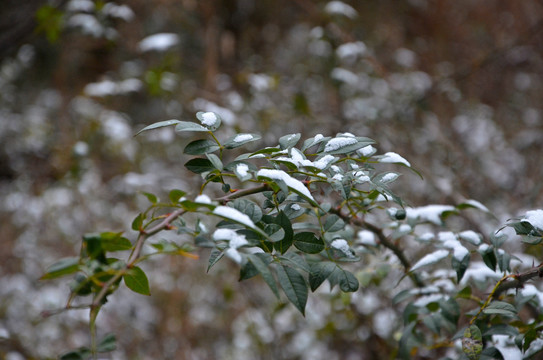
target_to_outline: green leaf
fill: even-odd
[[[494,248],[490,246],[483,251],[479,250],[479,252],[481,255],[483,260],[487,267],[494,271],[496,270],[497,260],[494,250]]]
[[[241,266],[240,273],[239,281],[241,281],[246,280],[258,275],[259,273],[258,269],[256,268],[252,262],[248,261]]]
[[[60,356],[60,360],[85,360],[90,359],[92,354],[90,349],[86,347],[82,347],[80,348],[66,353]]]
[[[328,147],[331,149],[325,153],[329,154],[345,154],[353,152],[368,145],[375,144],[375,141],[371,139],[363,137],[338,137],[328,140],[324,146],[321,146],[323,151]],[[346,140],[344,144],[343,144],[338,140],[335,139],[353,139],[357,141],[354,144],[352,140]],[[332,146],[334,143],[338,144]]]
[[[283,254],[289,249],[293,242],[293,235],[294,235],[291,222],[290,221],[283,211],[280,211],[278,215],[274,219],[275,223],[279,225],[284,231],[284,236],[280,241],[274,242],[273,246],[274,246],[275,250]]]
[[[139,193],[145,196],[152,204],[156,204],[158,201],[158,200],[157,196],[151,193],[140,191]]]
[[[150,291],[148,279],[146,275],[142,269],[136,266],[130,269],[123,277],[126,286],[131,290],[137,293],[144,295],[150,295]]]
[[[39,279],[43,280],[57,278],[66,275],[73,274],[79,270],[79,257],[68,257],[60,260],[49,266],[44,275]]]
[[[116,343],[116,338],[114,334],[110,333],[111,334],[107,334],[102,338],[97,347],[97,351],[100,353],[110,352],[115,350],[117,346]]]
[[[224,256],[224,252],[218,249],[213,249],[211,252],[208,263],[208,266],[206,272],[209,272],[210,269]]]
[[[214,168],[219,170],[220,171],[224,170],[223,169],[223,165],[222,162],[217,155],[208,153],[206,156],[212,164],[214,167]]]
[[[468,252],[460,262],[454,255],[451,260],[452,268],[456,271],[457,275],[457,282],[458,284],[463,277],[469,265],[470,261],[470,255]]]
[[[296,145],[302,135],[299,133],[294,133],[296,134],[291,134],[283,136],[279,139],[279,144],[281,149],[289,149]]]
[[[305,316],[305,308],[308,296],[308,288],[302,275],[294,269],[290,267],[281,265],[276,268],[279,282],[280,285],[290,302]]]
[[[294,235],[294,246],[299,250],[306,253],[311,254],[315,254],[319,253],[324,250],[325,246],[324,241],[320,238],[316,237],[314,233],[310,232],[301,232]]]
[[[176,189],[174,189],[169,192],[169,198],[171,202],[175,204],[176,203],[186,194],[184,191]]]
[[[469,360],[478,360],[483,349],[482,337],[480,329],[476,325],[472,325],[465,330],[463,339],[462,340],[462,348],[464,353],[465,353]]]
[[[215,141],[206,139],[201,139],[193,141],[186,146],[183,151],[185,154],[192,155],[200,155],[214,152],[220,149],[219,145]]]
[[[483,335],[486,337],[486,336],[499,335],[504,335],[515,336],[519,335],[519,331],[517,328],[507,324],[495,324],[497,325],[493,325],[485,331]]]
[[[202,158],[195,158],[190,160],[184,165],[189,171],[198,174],[215,170],[215,168],[213,164],[210,160]]]
[[[251,254],[247,256],[248,261],[252,263],[255,268],[256,268],[277,298],[279,298],[279,294],[277,286],[276,281],[268,265],[271,261],[271,256],[268,254]],[[266,256],[270,258],[268,261],[263,260],[262,256]]]
[[[413,296],[413,294],[412,289],[406,289],[401,291],[393,297],[392,302],[393,305],[396,305],[405,300]]]
[[[210,131],[214,131],[218,129],[220,127],[222,120],[221,122],[221,117],[217,114],[213,112],[204,112],[200,111],[196,113],[196,115],[197,119]]]
[[[168,126],[176,125],[180,123],[181,123],[181,121],[173,119],[174,120],[168,120],[154,123],[150,125],[145,127],[136,133],[134,136],[136,136],[145,131]]]
[[[490,315],[500,315],[510,317],[517,317],[517,309],[511,304],[506,302],[498,301],[492,301],[483,311],[483,313]]]
[[[304,257],[300,255],[295,252],[288,252],[283,255],[277,257],[282,263],[286,262],[296,268],[306,272],[310,273],[311,269]]]
[[[354,292],[358,290],[359,286],[358,280],[356,278],[352,273],[337,266],[336,270],[335,271],[336,273],[339,269],[340,270],[339,283],[340,289],[344,292]]]
[[[333,232],[338,231],[344,228],[345,224],[343,220],[338,216],[334,214],[330,214],[327,218],[325,222],[324,227],[325,232]]]
[[[259,222],[262,218],[263,215],[262,210],[257,204],[250,200],[246,199],[236,199],[228,204],[229,206],[234,208],[242,213],[246,215],[255,223]]]
[[[311,271],[309,275],[309,283],[311,291],[315,291],[332,273],[335,270],[336,266],[334,263],[328,262],[317,262],[310,265]]]
[[[136,216],[136,217],[132,222],[131,226],[132,230],[136,231],[140,231],[142,229],[144,217],[146,216],[142,213],[141,213]]]
[[[132,248],[131,242],[127,238],[121,237],[122,233],[105,232],[100,234],[101,242],[101,246],[103,250],[108,251],[119,251],[128,250]]]
[[[231,149],[239,147],[244,145],[250,142],[256,141],[261,139],[261,136],[258,134],[245,133],[241,133],[235,135],[227,140],[223,146],[227,149]]]
[[[175,130],[177,132],[193,131],[198,132],[207,132],[211,130],[207,128],[196,123],[184,121],[181,121],[176,125]]]

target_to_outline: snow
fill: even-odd
[[[529,348],[525,351],[524,355],[524,359],[529,359],[534,355],[541,351],[542,348],[543,350],[543,339],[538,338],[533,341],[530,344]]]
[[[121,19],[125,21],[129,21],[133,19],[135,15],[131,8],[126,5],[117,5],[113,3],[107,3],[103,6],[102,11],[103,13],[111,17]]]
[[[342,181],[344,177],[343,175],[338,173],[339,174],[335,174],[332,178],[333,180]]]
[[[240,176],[244,177],[248,175],[248,171],[249,169],[248,165],[241,163],[236,166],[236,171]]]
[[[416,300],[413,304],[418,307],[424,307],[429,304],[433,302],[439,302],[440,300],[448,298],[448,297],[442,294],[433,294],[429,295],[423,296],[422,297]]]
[[[213,238],[215,241],[225,240],[229,242],[229,247],[236,249],[249,244],[245,236],[237,233],[237,232],[231,229],[221,228],[214,231]]]
[[[229,248],[225,251],[225,255],[238,264],[241,264],[242,260],[242,257],[238,250],[234,248]]]
[[[527,212],[525,216],[521,221],[525,221],[530,223],[532,226],[538,230],[543,231],[543,212],[542,208],[537,210],[532,210]]]
[[[94,11],[95,7],[95,5],[93,1],[89,0],[71,0],[66,6],[67,11],[74,12],[90,12]]]
[[[430,241],[434,240],[435,237],[433,233],[429,232],[427,232],[418,237],[418,240],[424,242],[430,242]]]
[[[357,182],[361,183],[370,181],[371,180],[369,176],[363,171],[355,171],[353,174]]]
[[[372,232],[368,230],[359,230],[357,234],[357,243],[367,246],[377,246],[377,244],[375,240],[375,234]]]
[[[139,47],[140,51],[144,52],[151,51],[165,51],[178,44],[179,42],[179,38],[177,34],[171,33],[156,33],[158,34],[151,35],[145,38],[139,42]]]
[[[370,156],[377,151],[376,150],[372,145],[368,145],[356,151],[359,153],[359,154],[365,157],[369,157]]]
[[[324,9],[325,12],[329,14],[336,15],[343,15],[347,17],[352,19],[356,18],[358,14],[356,10],[354,8],[347,4],[341,1],[332,1],[328,3],[327,3]]]
[[[258,177],[264,177],[276,180],[280,180],[284,182],[288,187],[297,192],[314,201],[315,201],[308,189],[304,186],[302,182],[292,177],[288,174],[282,170],[268,169],[260,169],[257,174]]]
[[[102,97],[114,95],[125,94],[131,92],[136,92],[140,90],[143,86],[141,80],[133,78],[117,82],[111,80],[107,79],[103,80],[99,82],[91,83],[87,84],[83,90],[86,95],[91,96],[98,97]]]
[[[331,155],[326,155],[315,162],[311,165],[319,169],[324,169],[331,163],[335,160],[335,157]]]
[[[384,154],[384,155],[379,161],[379,162],[384,163],[400,163],[405,165],[411,168],[411,164],[404,158],[398,154],[394,152],[388,152]]]
[[[353,255],[350,250],[350,248],[348,242],[344,239],[336,239],[332,241],[331,246],[331,247],[336,249],[340,251],[346,255],[348,257],[353,257]]]
[[[492,341],[494,342],[496,349],[498,349],[504,359],[511,360],[521,360],[524,358],[522,353],[515,344],[513,337],[508,335],[492,335]]]
[[[246,141],[253,139],[253,135],[249,134],[239,134],[232,140],[237,143],[238,143]]]
[[[325,152],[329,152],[337,150],[347,146],[356,144],[357,142],[356,138],[348,137],[337,137],[328,141],[324,149]]]
[[[381,179],[382,182],[385,183],[391,182],[397,179],[399,176],[398,174],[394,173],[390,172],[392,173],[386,173]]]
[[[265,91],[269,89],[273,86],[274,81],[272,77],[268,75],[264,74],[250,74],[247,79],[247,80],[249,84],[255,91],[260,92]]]
[[[201,119],[202,117],[201,123],[206,126],[210,127],[215,126],[218,120],[218,118],[216,114],[212,112],[206,112],[202,114],[201,115]]]
[[[292,210],[297,211],[301,209],[300,205],[296,204],[292,204],[291,207]]]
[[[436,263],[445,258],[449,255],[449,251],[447,250],[442,249],[426,255],[417,262],[409,271],[413,271],[425,266],[430,265]]]
[[[468,230],[458,233],[459,238],[470,243],[477,246],[481,244],[482,240],[481,235],[471,230]]]
[[[213,210],[213,214],[229,219],[247,226],[254,229],[257,227],[255,225],[249,217],[236,209],[226,206],[218,206]]]
[[[423,207],[413,208],[406,208],[407,218],[413,220],[418,220],[422,222],[430,222],[437,225],[443,224],[440,217],[443,212],[449,211],[453,211],[456,209],[452,206],[448,205],[428,205]]]
[[[321,134],[316,134],[314,137],[313,142],[314,140],[314,144],[315,143],[319,141],[325,137]]]
[[[336,165],[332,165],[331,167],[331,171],[332,170],[337,173],[341,172],[341,168]]]
[[[297,167],[313,167],[317,168],[321,170],[325,169],[329,164],[335,160],[335,157],[331,155],[326,155],[318,160],[314,162],[304,158],[303,153],[299,150],[295,148],[291,149],[290,157],[280,157],[275,160],[289,162],[293,164]]]
[[[457,239],[455,234],[451,232],[439,232],[438,235],[438,240],[442,242],[444,247],[453,250],[453,255],[456,260],[461,261],[470,253]]]
[[[496,280],[501,279],[502,275],[490,269],[482,262],[471,262],[462,279],[459,285],[464,286],[471,280],[478,282],[484,282],[489,279],[492,280]]]
[[[358,83],[359,79],[357,75],[349,70],[341,68],[334,68],[331,72],[330,77],[331,75],[331,78],[345,83],[348,84],[354,85]]]
[[[469,199],[471,200],[466,200],[464,203],[472,206],[478,209],[486,212],[490,212],[488,208],[484,205],[478,201]]]
[[[536,287],[532,284],[525,284],[520,290],[520,292],[523,296],[528,297],[535,297],[539,303],[540,307],[543,307],[543,292]]]
[[[200,194],[202,195],[198,195],[195,199],[194,202],[206,204],[210,204],[212,203],[211,200],[208,195],[204,194]]]
[[[344,58],[352,57],[361,56],[365,54],[367,49],[365,44],[363,42],[359,41],[358,42],[354,42],[346,43],[341,45],[336,49],[336,53],[338,57],[343,59]]]

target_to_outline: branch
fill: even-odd
[[[543,277],[543,264],[540,265],[524,272],[519,274],[511,274],[507,276],[504,280],[500,282],[493,292],[491,297],[496,298],[504,292],[511,289],[518,289],[523,287],[525,283],[532,279],[536,277]]]
[[[239,190],[219,198],[214,199],[223,205],[225,204],[232,200],[246,196],[266,191],[271,190],[271,187],[267,184],[263,184],[263,185],[256,187],[247,189]]]
[[[163,221],[146,231],[142,230],[140,232],[133,251],[130,256],[124,268],[118,272],[102,286],[102,288],[93,300],[91,305],[91,309],[101,306],[101,302],[105,297],[111,286],[125,274],[127,270],[131,268],[138,259],[140,258],[144,243],[148,238],[162,230],[169,228],[172,222],[179,217],[183,215],[186,211],[185,209],[177,209],[166,217]]]
[[[360,227],[365,228],[374,233],[378,238],[380,244],[387,248],[391,250],[398,259],[403,266],[407,275],[409,276],[417,287],[424,287],[425,285],[418,275],[412,272],[410,272],[411,264],[400,247],[393,243],[388,238],[384,233],[381,228],[371,223],[365,221],[361,219],[353,217],[349,217],[341,213],[339,210],[331,209],[330,212],[332,212],[339,216],[344,220]]]

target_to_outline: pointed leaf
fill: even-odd
[[[334,214],[330,214],[327,218],[324,225],[324,230],[328,232],[333,232],[338,231],[344,228],[345,224],[343,220],[338,216]]]
[[[220,149],[219,145],[215,141],[206,139],[201,139],[193,141],[186,146],[183,151],[185,154],[192,155],[200,155],[214,152]]]
[[[244,133],[240,133],[235,135],[226,141],[224,145],[225,148],[230,149],[236,148],[246,144],[250,142],[256,141],[261,139],[261,136],[257,134]]]
[[[180,123],[181,121],[173,119],[171,120],[169,120],[158,122],[155,123],[145,127],[136,133],[134,136],[136,136],[145,131],[163,127],[175,125]]]
[[[215,168],[211,161],[207,159],[201,158],[195,158],[190,160],[189,160],[184,166],[189,170],[194,173],[198,174],[215,170]]]
[[[51,279],[75,273],[79,270],[79,257],[67,257],[69,258],[64,258],[49,266],[44,275],[40,279],[42,280]]]
[[[128,250],[132,248],[131,242],[126,238],[122,237],[122,233],[105,232],[100,234],[101,242],[101,246],[103,250],[108,251],[119,251]]]
[[[146,275],[142,269],[136,266],[130,269],[123,277],[126,286],[133,291],[140,294],[145,295],[150,295],[149,281]]]
[[[276,268],[279,282],[281,287],[285,293],[290,302],[305,316],[305,308],[308,296],[308,288],[302,275],[293,268],[281,265]]]
[[[478,360],[483,349],[482,337],[481,332],[477,326],[472,325],[465,330],[463,339],[462,340],[462,347],[463,351],[470,360]]]
[[[184,121],[181,121],[176,125],[175,130],[177,132],[184,132],[189,131],[202,132],[206,132],[210,131],[209,129],[203,126],[196,123]]]
[[[296,144],[299,140],[302,134],[298,133],[294,133],[296,134],[291,134],[283,136],[279,139],[279,144],[282,150],[283,149],[287,149],[291,148],[296,145]]]
[[[325,249],[325,245],[322,239],[315,236],[315,234],[311,232],[303,232],[297,233],[294,237],[294,246],[299,250],[306,253],[311,254],[315,254],[319,253]]]
[[[116,342],[116,338],[114,334],[110,333],[105,335],[100,342],[97,347],[97,351],[101,353],[114,351],[117,347]]]
[[[133,221],[131,225],[132,230],[138,231],[142,228],[143,224],[143,219],[144,221],[145,216],[143,213],[139,213]]]
[[[270,261],[264,261],[261,256],[264,254],[251,254],[247,257],[249,262],[251,262],[261,275],[270,288],[273,292],[277,298],[279,298],[279,294],[277,286],[276,281],[268,265]]]
[[[224,252],[218,249],[213,249],[211,252],[208,263],[208,266],[206,272],[209,272],[210,269],[224,256]]]
[[[207,152],[206,156],[212,164],[214,167],[214,168],[219,170],[220,171],[224,170],[223,169],[223,165],[222,162],[217,155],[208,153]]]
[[[311,291],[315,291],[331,274],[336,268],[336,266],[334,263],[326,262],[315,262],[317,263],[312,263],[310,267],[311,271],[309,275],[309,283]]]
[[[196,113],[196,115],[197,119],[207,128],[211,131],[215,131],[216,130],[220,127],[221,123],[221,117],[217,114],[213,112],[204,112],[200,111]]]
[[[175,204],[176,203],[186,194],[184,191],[176,189],[174,189],[169,192],[169,198],[171,202]]]

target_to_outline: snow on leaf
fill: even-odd
[[[356,144],[357,142],[356,138],[350,137],[335,137],[337,138],[330,139],[326,144],[324,150],[325,152],[329,152],[337,150],[347,146]]]
[[[214,231],[213,238],[215,241],[225,240],[229,242],[229,247],[236,249],[248,244],[245,235],[239,234],[235,231],[231,229],[225,228],[220,228]]]
[[[324,9],[325,12],[332,15],[342,15],[352,19],[356,18],[358,16],[358,12],[351,6],[341,1],[332,1],[328,3],[327,3]]]
[[[140,41],[138,45],[140,51],[145,52],[154,50],[157,51],[165,51],[179,43],[179,38],[177,34],[171,33],[158,33],[147,37]]]
[[[471,230],[468,230],[458,233],[459,238],[470,243],[477,246],[481,244],[482,238],[481,240],[481,235]]]
[[[234,137],[233,142],[239,143],[242,142],[247,141],[253,139],[253,135],[251,134],[239,134]]]
[[[210,204],[212,203],[211,200],[208,195],[204,194],[200,194],[202,195],[198,195],[195,199],[194,202],[206,204]]]
[[[211,112],[205,112],[201,114],[202,119],[201,123],[206,126],[211,127],[215,125],[218,119],[218,118],[215,113]]]
[[[310,200],[314,203],[316,203],[313,197],[308,189],[307,189],[302,182],[292,177],[284,171],[280,170],[272,169],[262,169],[257,172],[257,177],[263,177],[275,180],[279,180],[283,181],[286,185],[294,191],[304,196]]]
[[[220,216],[239,223],[251,228],[256,229],[256,227],[252,220],[246,215],[236,209],[226,206],[218,206],[213,210],[213,214]]]
[[[454,211],[456,207],[448,205],[428,205],[423,207],[413,208],[406,208],[407,218],[413,220],[418,220],[422,222],[430,222],[437,225],[442,225],[441,216],[444,212],[450,211]]]
[[[425,266],[429,265],[434,264],[445,258],[449,255],[449,251],[447,250],[442,249],[426,255],[417,262],[409,271],[413,271]]]
[[[379,159],[379,162],[384,163],[400,163],[405,165],[411,168],[411,164],[404,158],[398,154],[394,152],[388,152],[383,155],[383,157]]]
[[[543,209],[539,209],[537,210],[533,210],[526,212],[526,213],[525,217],[520,221],[525,221],[529,223],[535,228],[538,230],[543,231]]]

